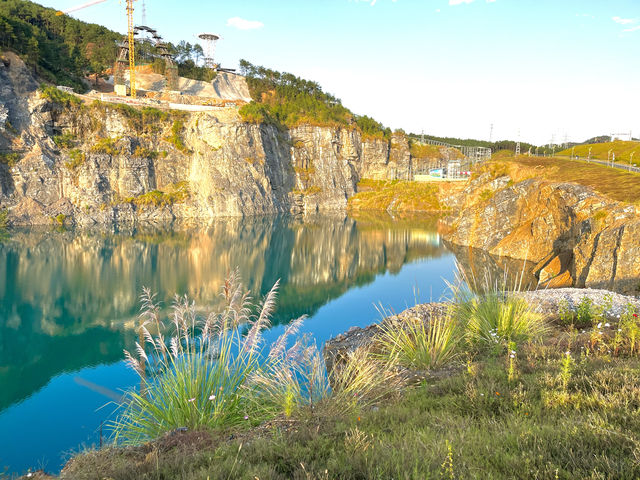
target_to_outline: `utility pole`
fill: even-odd
[[[631,152],[630,157],[630,169],[631,171],[633,157],[635,152]]]
[[[588,153],[587,161],[590,162],[591,157],[592,147],[590,147]]]
[[[520,128],[518,131],[518,140],[516,145],[515,156],[520,156],[521,152],[520,133]]]
[[[493,122],[490,126],[490,133],[489,142],[492,143],[493,143],[493,132],[494,126]]]

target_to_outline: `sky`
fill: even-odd
[[[166,40],[176,43],[183,39],[195,43],[198,32],[220,33],[215,60],[232,69],[242,57],[254,63],[316,81],[358,115],[367,114],[393,129],[442,136],[488,140],[519,139],[539,145],[551,142],[583,141],[593,136],[633,131],[633,137],[640,137],[640,0],[207,0],[145,0],[147,24],[155,28]],[[121,1],[108,0],[70,14],[79,19],[104,25],[121,33],[126,30],[125,6]],[[42,5],[63,10],[85,2],[81,0],[39,0]],[[135,1],[136,24],[141,22],[142,0]]]

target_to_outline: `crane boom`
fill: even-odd
[[[131,95],[134,99],[136,97],[135,76],[135,59],[134,24],[134,19],[133,15],[134,9],[133,5],[135,0],[126,0],[126,8],[128,24],[129,65],[130,73],[130,89]],[[93,0],[91,1],[66,10],[56,12],[56,15],[60,16],[98,4],[105,2],[106,0]]]
[[[87,7],[107,1],[108,0],[95,0],[76,6],[66,10],[57,12],[58,15],[68,14],[69,13],[86,8]]]

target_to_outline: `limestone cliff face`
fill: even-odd
[[[637,293],[640,283],[640,211],[636,206],[617,203],[584,186],[531,179],[514,184],[509,177],[492,178],[484,175],[470,183],[463,195],[456,200],[461,207],[460,212],[441,222],[441,230],[447,240],[457,245],[472,247],[491,254],[534,262],[532,270],[540,285],[550,287],[569,286],[590,287]]]
[[[13,225],[50,224],[55,217],[61,222],[81,225],[139,222],[166,223],[178,219],[209,219],[221,216],[237,216],[272,213],[344,210],[361,177],[387,178],[391,175],[402,179],[409,173],[411,161],[408,143],[404,136],[394,136],[391,141],[383,139],[364,139],[356,129],[301,126],[284,132],[275,126],[243,123],[235,108],[188,114],[180,112],[147,112],[110,104],[57,102],[41,97],[31,73],[17,56],[7,55],[5,63],[0,63],[0,92],[3,108],[0,112],[0,154],[6,154],[0,164],[0,208],[8,208]]]

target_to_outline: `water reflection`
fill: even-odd
[[[328,218],[260,217],[219,221],[205,228],[185,228],[172,232],[148,230],[113,232],[94,230],[58,232],[32,230],[14,232],[10,239],[0,245],[0,412],[43,387],[53,377],[61,373],[121,360],[123,348],[130,348],[135,338],[134,328],[139,308],[138,296],[143,286],[148,286],[167,304],[174,294],[187,294],[200,305],[214,307],[220,300],[219,293],[222,282],[231,269],[238,267],[245,282],[255,295],[265,294],[278,278],[282,282],[275,322],[287,321],[302,314],[312,315],[327,302],[338,297],[351,288],[372,282],[378,273],[396,272],[407,262],[422,258],[438,258],[447,252],[436,233],[433,220],[394,220],[375,218]]]

